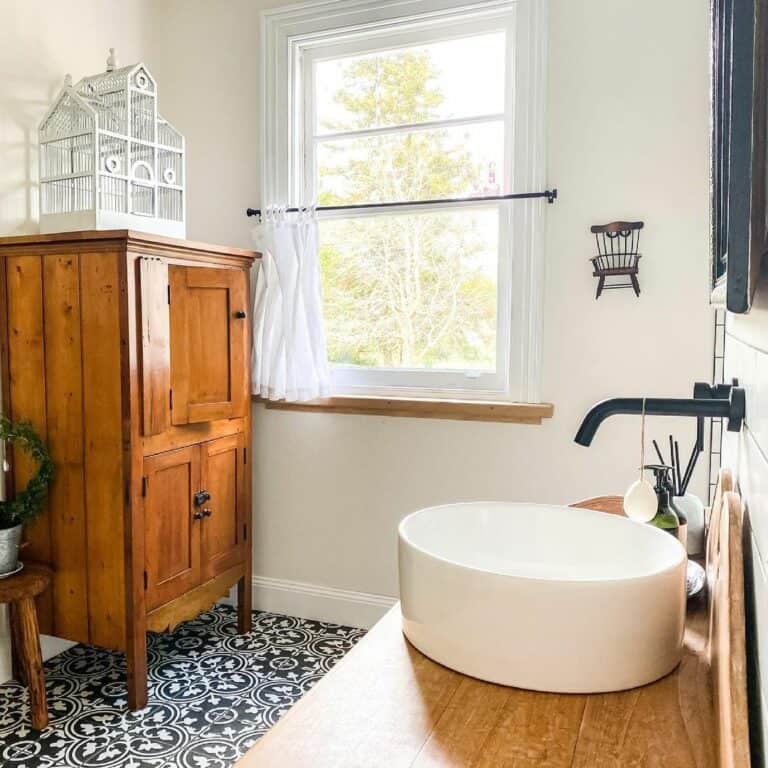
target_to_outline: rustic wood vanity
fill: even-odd
[[[236,768],[569,768],[617,768],[665,766],[672,768],[749,768],[746,692],[741,507],[729,474],[724,472],[711,518],[707,561],[708,591],[689,603],[683,661],[672,674],[648,686],[615,693],[589,695],[540,693],[494,685],[456,673],[432,661],[411,646],[401,632],[399,609],[395,606],[333,670],[240,760]],[[621,499],[606,497],[582,504],[612,513],[621,510]]]

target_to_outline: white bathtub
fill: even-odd
[[[525,503],[475,502],[427,508],[409,515],[399,525],[399,566],[403,629],[410,642],[430,658],[465,674],[500,684],[543,691],[583,693],[627,689],[654,681],[673,670],[681,658],[685,616],[685,550],[674,537],[653,527],[592,510]]]

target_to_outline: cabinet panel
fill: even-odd
[[[7,277],[8,373],[8,402],[11,419],[29,421],[43,440],[48,440],[46,417],[46,375],[45,360],[42,257],[31,251],[30,255],[7,257],[6,262]],[[35,521],[25,527],[25,538],[28,543],[24,553],[27,558],[47,563],[52,561],[52,550],[50,516],[47,509]],[[16,487],[23,488],[37,469],[34,461],[25,451],[14,451],[13,456],[13,481]],[[47,590],[37,599],[38,617],[41,631],[47,633],[54,632],[54,616],[51,590]]]
[[[81,254],[83,400],[85,503],[87,514],[88,579],[90,622],[90,641],[94,644],[119,649],[124,647],[126,631],[124,519],[123,426],[122,353],[124,337],[120,319],[121,296],[119,256],[110,252]],[[95,604],[99,605],[98,611],[91,608]]]
[[[52,550],[52,562],[56,564],[56,577],[53,583],[55,613],[54,630],[59,637],[89,639],[87,572],[80,566],[87,558],[86,512],[84,495],[83,428],[83,385],[81,304],[78,254],[48,254],[43,256],[44,331],[46,378],[46,414],[48,425],[48,448],[57,467],[49,493],[49,508]]]
[[[246,301],[247,274],[242,270],[172,266],[169,270],[170,289],[171,383],[173,394],[172,421],[174,425],[244,416],[248,401],[247,380],[248,338]]]
[[[245,516],[246,512],[245,439],[242,434],[205,443],[201,446],[203,487],[211,495],[203,510],[204,516],[202,530],[202,565],[204,578],[212,578],[245,559]]]
[[[200,526],[199,513],[194,506],[194,495],[200,488],[199,447],[193,446],[150,457],[144,461],[145,502],[144,509],[145,533],[146,603],[149,610],[177,597],[198,584],[200,580]]]
[[[141,337],[141,372],[143,428],[142,433],[146,436],[162,433],[171,426],[170,409],[171,378],[170,373],[170,338],[168,264],[161,259],[148,257],[138,259],[140,298]]]

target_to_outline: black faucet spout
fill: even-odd
[[[575,437],[575,442],[583,446],[590,445],[599,426],[607,417],[618,414],[642,414],[644,400],[646,415],[678,416],[698,418],[727,418],[727,430],[737,432],[741,430],[745,414],[745,389],[735,386],[718,389],[712,389],[707,396],[698,395],[693,398],[613,398],[601,401],[592,407],[585,417]],[[709,386],[696,384],[700,388]]]

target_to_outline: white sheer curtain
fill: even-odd
[[[255,281],[252,378],[254,394],[273,400],[304,401],[328,394],[330,377],[322,312],[317,214],[311,208],[291,215],[280,208],[269,208],[263,214],[263,220],[253,231],[256,248],[263,253]]]

